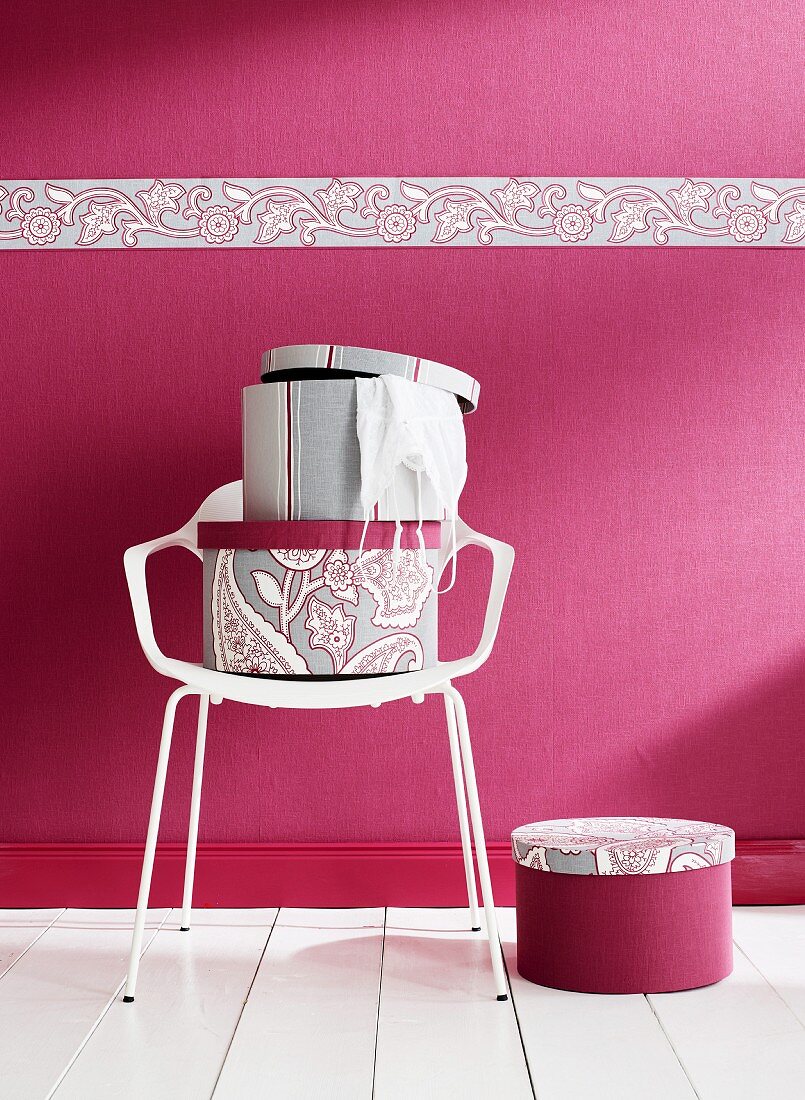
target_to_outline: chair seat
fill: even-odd
[[[512,853],[516,862],[527,868],[577,875],[652,874],[709,867],[730,862],[735,855],[735,836],[733,830],[723,825],[680,819],[636,817],[602,817],[596,818],[543,821],[519,827],[512,834]]]
[[[347,707],[374,706],[432,692],[455,676],[466,672],[466,661],[439,663],[430,668],[414,672],[349,680],[313,681],[309,679],[283,680],[219,672],[195,663],[166,659],[159,663],[158,671],[187,684],[203,693],[233,701],[274,708],[299,709],[335,709]]]

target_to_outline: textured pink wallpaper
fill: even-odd
[[[4,254],[0,359],[4,376],[3,697],[0,840],[139,840],[144,835],[162,708],[171,686],[148,668],[137,646],[121,568],[124,547],[174,528],[216,484],[240,476],[239,388],[257,380],[259,353],[270,345],[318,340],[401,349],[476,373],[483,387],[479,410],[467,421],[470,476],[462,510],[471,524],[514,542],[519,556],[497,654],[465,687],[490,838],[538,816],[631,812],[708,818],[734,825],[741,837],[805,836],[805,582],[802,511],[805,488],[803,252],[702,249],[552,250],[22,253]],[[29,4],[5,13],[0,62],[7,84],[0,130],[4,178],[434,174],[802,175],[799,4],[750,7],[741,0],[661,6],[650,3],[200,3]],[[456,833],[446,741],[437,701],[366,712],[290,715],[225,706],[212,711],[201,840],[453,839]],[[200,565],[176,550],[150,567],[159,633],[166,651],[199,655]],[[484,563],[469,556],[443,609],[445,657],[472,646],[480,628]],[[181,838],[188,806],[193,704],[181,703],[164,839]]]

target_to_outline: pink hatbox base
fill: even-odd
[[[552,873],[516,865],[517,967],[521,976],[536,984],[578,992],[613,994],[670,992],[708,985],[727,977],[733,970],[730,862],[704,869],[652,875],[610,876]]]

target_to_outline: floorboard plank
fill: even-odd
[[[734,973],[722,982],[698,990],[650,995],[649,1000],[702,1100],[801,1100],[805,1092],[805,1029],[759,971],[740,950],[736,948]]]
[[[98,1020],[125,977],[134,913],[129,910],[66,910],[0,981],[0,1097],[4,1100],[39,1099],[47,1096]],[[160,910],[149,913],[146,945],[169,911]]]
[[[516,924],[514,908],[498,909],[501,935],[515,1007],[537,1097],[541,1100],[642,1100],[695,1100],[695,1093],[644,995],[605,996],[574,993],[535,985],[519,976],[516,965]]]
[[[546,989],[524,981],[516,972],[514,910],[498,910],[513,999],[508,1005],[495,1002],[486,940],[467,931],[465,910],[388,910],[384,945],[384,910],[282,910],[267,943],[275,910],[196,912],[192,933],[180,934],[166,911],[151,913],[135,1005],[121,1002],[133,914],[129,911],[0,911],[0,1100],[158,1099],[201,1100],[215,1090],[215,1100],[272,1097],[371,1100],[379,1100],[501,1097],[524,1100],[532,1096],[523,1045],[539,1100],[766,1100],[803,1100],[805,1076],[805,907],[743,908],[735,911],[736,967],[731,979],[706,989],[641,998],[589,996]]]
[[[0,979],[14,965],[31,946],[64,911],[63,907],[54,909],[25,909],[0,911]]]
[[[387,914],[378,1031],[374,1100],[444,1100],[500,1097],[509,1100],[529,1100],[533,1095],[511,1001],[496,1001],[487,940],[482,934],[466,931],[466,910],[389,909]]]
[[[241,1017],[215,1093],[215,1100],[231,1100],[275,1096],[287,1100],[327,1098],[371,1099],[371,1094],[384,915],[382,908],[338,910],[281,910]]]
[[[738,946],[774,988],[803,1026],[805,1026],[805,906],[779,906],[775,907],[742,907],[734,909],[734,939]]]
[[[154,938],[140,966],[135,1004],[125,1004],[118,996],[55,1092],[55,1100],[87,1100],[98,1096],[108,1100],[161,1100],[165,1098],[195,1100],[211,1096],[245,1000],[276,915],[276,909],[238,910],[201,910],[194,913],[190,933],[179,932],[180,911],[176,909]]]

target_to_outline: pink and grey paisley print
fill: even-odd
[[[618,875],[657,874],[710,867],[732,861],[735,853],[735,834],[729,827],[706,822],[677,819],[627,817],[556,820],[540,822],[520,827],[511,834],[513,859],[522,865],[536,870],[585,875]]]
[[[377,606],[372,621],[378,627],[414,627],[419,620],[425,602],[431,592],[433,571],[418,550],[402,550],[397,553],[387,550],[369,550],[359,556],[352,571],[356,583],[371,594]]]
[[[214,667],[220,671],[262,675],[284,675],[301,674],[308,671],[307,663],[288,638],[257,612],[243,599],[234,574],[234,559],[238,551],[222,550],[218,552],[212,591],[212,635],[215,660]]]
[[[205,549],[205,574],[209,592],[205,665],[222,671],[263,676],[371,675],[418,670],[437,661],[435,569],[436,551],[372,549],[368,551],[284,549]]]

